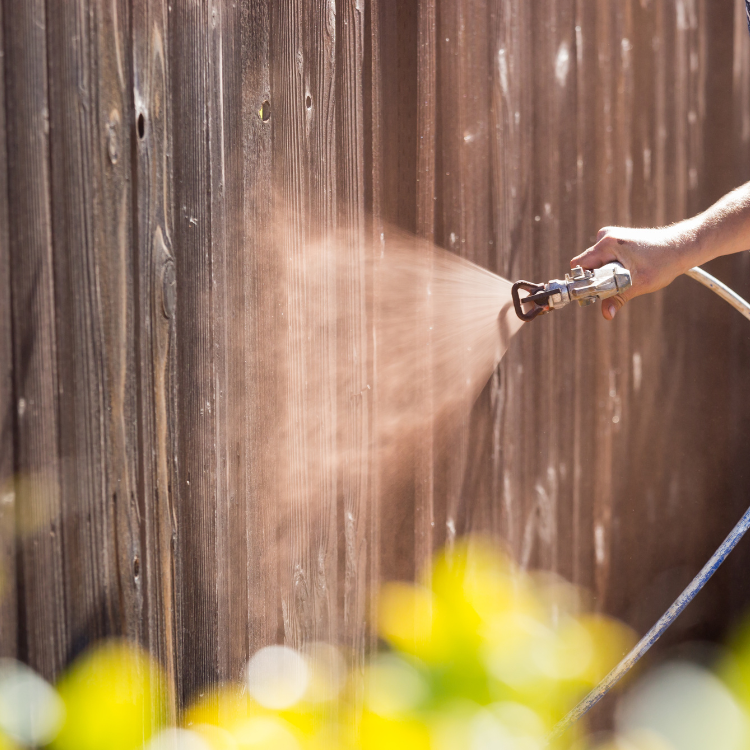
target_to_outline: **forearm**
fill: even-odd
[[[685,244],[685,261],[683,265],[690,267],[701,264],[720,256],[727,255],[750,249],[750,183],[746,183],[722,198],[707,210],[693,218],[673,226],[676,231],[684,234],[688,240]]]

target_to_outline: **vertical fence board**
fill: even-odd
[[[588,353],[594,321],[588,316],[574,321],[574,332],[571,338],[572,353],[576,363],[572,397],[573,411],[570,438],[572,450],[571,519],[571,577],[576,584],[591,587],[593,583],[594,540],[591,504],[587,501],[591,494],[593,475],[588,466],[590,456],[593,425],[591,405],[595,373]],[[596,221],[591,209],[595,201],[596,189],[594,178],[596,168],[593,133],[596,120],[596,98],[591,95],[591,78],[597,68],[595,17],[585,0],[577,0],[575,10],[575,103],[576,111],[575,234],[576,251],[588,247],[595,241]]]
[[[497,270],[508,278],[526,278],[530,272],[533,175],[532,170],[533,149],[531,128],[533,100],[531,78],[532,74],[530,5],[522,1],[503,0],[495,4],[492,43],[492,107],[493,127],[491,135],[493,206]],[[519,438],[521,427],[529,417],[524,398],[524,385],[527,381],[516,354],[523,343],[518,338],[495,376],[500,385],[492,384],[496,399],[493,437],[493,495],[495,504],[500,503],[497,531],[517,558],[521,558],[525,510],[523,499],[526,489],[523,470],[524,452]]]
[[[176,395],[176,326],[177,294],[172,222],[171,136],[168,59],[167,6],[159,0],[143,0],[133,4],[131,19],[131,55],[133,75],[133,100],[129,121],[124,118],[125,128],[134,133],[133,192],[136,338],[139,462],[137,496],[142,552],[140,566],[143,594],[144,620],[141,625],[145,644],[162,665],[171,683],[176,674],[175,605],[177,534],[175,503],[178,490],[176,476],[177,410]],[[170,696],[173,710],[175,696]]]
[[[5,48],[3,10],[0,4],[0,281],[0,365],[0,656],[15,657],[17,648],[17,630],[18,616],[16,582],[16,566],[15,519],[16,511],[14,426],[15,422],[13,382],[12,293],[8,219],[8,184],[5,97]]]
[[[177,319],[178,479],[175,507],[179,549],[177,577],[179,596],[177,608],[177,663],[191,664],[191,670],[178,670],[180,699],[187,700],[199,687],[214,680],[218,670],[217,529],[218,455],[224,446],[218,444],[216,369],[226,320],[213,301],[214,261],[221,267],[224,249],[213,245],[211,177],[211,132],[221,124],[221,115],[211,108],[209,38],[213,15],[207,5],[173,5],[169,22],[169,67],[172,102],[172,128],[174,171],[174,248],[179,307]]]
[[[741,2],[733,5],[733,29],[731,98],[733,134],[729,146],[732,171],[724,176],[730,184],[739,184],[750,179],[750,40],[745,9]],[[746,436],[750,427],[750,410],[743,396],[745,376],[750,366],[747,345],[750,334],[741,316],[734,316],[731,348],[732,356],[728,366],[734,379],[729,389],[732,395],[731,410],[733,429],[732,465],[729,470],[733,480],[731,511],[735,517],[747,507],[747,501]],[[730,591],[744,594],[730,599],[730,615],[735,621],[744,615],[744,597],[747,591],[745,574],[749,559],[748,552],[745,548],[731,563]],[[750,254],[744,253],[732,261],[732,287],[747,300],[750,292]],[[728,98],[729,83],[725,80],[720,92],[723,98]]]
[[[49,159],[49,116],[44,2],[5,3],[6,100],[7,133],[9,200],[9,236],[13,314],[13,356],[16,421],[16,486],[19,580],[19,655],[48,679],[56,677],[65,662],[68,641],[61,528],[60,463],[58,455],[58,387],[56,358],[55,301],[51,223]]]
[[[308,354],[308,377],[313,386],[311,416],[318,423],[309,434],[313,451],[310,455],[315,501],[312,511],[316,518],[309,541],[311,582],[314,600],[314,638],[318,641],[336,642],[339,636],[340,620],[338,605],[339,575],[339,530],[341,521],[337,507],[338,475],[336,374],[338,334],[337,325],[322,328],[314,324],[316,314],[324,321],[338,321],[338,293],[336,287],[335,233],[337,225],[338,168],[337,137],[337,105],[339,88],[337,82],[337,47],[336,6],[329,0],[323,0],[316,4],[305,3],[303,25],[311,31],[303,43],[305,67],[304,86],[305,148],[310,157],[306,189],[309,199],[307,240],[320,247],[319,257],[312,256],[308,279],[312,293],[312,319],[306,323],[312,329]]]
[[[437,33],[436,0],[419,0],[417,14],[417,137],[416,234],[431,243],[435,240],[436,155],[437,106]],[[435,515],[434,503],[435,451],[432,419],[428,419],[419,442],[415,484],[415,568],[429,577],[429,562],[433,554]],[[419,397],[427,414],[434,412],[434,382],[431,327],[430,324],[422,352],[423,370],[418,386]],[[428,309],[422,315],[430,315]]]
[[[58,349],[59,432],[61,463],[66,600],[73,603],[66,611],[70,656],[104,635],[123,632],[136,637],[141,615],[138,605],[138,578],[133,572],[134,560],[140,556],[137,513],[131,494],[134,474],[132,362],[130,230],[129,192],[130,150],[127,140],[119,163],[120,112],[127,112],[129,72],[122,54],[127,48],[118,31],[118,18],[101,14],[86,2],[59,5],[49,11],[47,33],[49,67],[52,224],[55,252],[55,301]],[[120,53],[120,60],[107,60],[107,55]]]
[[[335,636],[337,624],[336,453],[335,419],[336,415],[333,360],[336,346],[334,266],[326,248],[335,225],[335,54],[336,30],[331,8],[326,3],[310,7],[302,2],[275,8],[272,14],[272,43],[271,84],[274,97],[274,184],[279,224],[277,241],[283,264],[282,317],[279,323],[284,381],[280,394],[280,414],[284,415],[280,445],[279,526],[281,598],[285,642],[298,648],[317,640],[329,640]],[[311,35],[302,34],[303,27],[311,30]]]
[[[242,97],[240,11],[236,2],[213,2],[210,8],[211,22],[209,39],[211,68],[210,143],[212,250],[212,301],[214,319],[224,323],[217,332],[215,369],[217,436],[217,582],[218,678],[223,681],[240,680],[247,657],[247,580],[243,574],[247,569],[245,449],[244,438],[247,433],[245,389],[245,266],[243,261],[244,225],[239,219],[242,215],[243,172],[241,119],[235,116],[236,104]]]
[[[245,244],[245,282],[248,305],[246,320],[247,382],[248,415],[247,534],[248,556],[247,560],[248,614],[250,625],[247,649],[251,652],[277,641],[280,626],[278,593],[279,575],[276,543],[278,503],[267,501],[277,490],[276,467],[279,462],[276,421],[278,420],[276,391],[279,374],[275,360],[278,307],[278,257],[268,251],[272,222],[272,135],[277,117],[272,112],[265,122],[262,117],[264,102],[273,110],[277,99],[271,96],[270,65],[270,5],[268,0],[248,0],[242,4],[242,57],[243,185]]]
[[[108,575],[112,591],[108,594],[117,617],[110,630],[145,644],[143,624],[143,587],[140,512],[138,505],[138,474],[139,456],[136,363],[135,265],[133,217],[133,147],[134,125],[131,83],[130,16],[128,4],[121,0],[115,3],[97,5],[92,10],[92,84],[95,89],[91,152],[96,158],[93,164],[94,188],[102,192],[96,203],[93,237],[99,312],[101,319],[100,344],[102,351],[104,458],[107,468],[104,496],[99,499],[111,516],[107,521],[111,534],[113,571]]]
[[[371,499],[370,464],[369,457],[371,396],[367,332],[365,271],[366,267],[365,216],[363,71],[364,63],[365,22],[363,4],[357,0],[345,0],[337,6],[337,49],[338,121],[339,126],[337,163],[339,198],[339,219],[344,235],[347,255],[344,270],[337,281],[341,328],[337,335],[339,365],[338,380],[338,434],[344,450],[340,470],[340,486],[341,530],[343,534],[343,621],[342,640],[350,650],[357,669],[361,670],[365,655],[366,637],[366,584],[370,551],[367,507]]]
[[[372,0],[367,4],[368,13],[365,43],[369,42],[369,66],[365,67],[363,74],[366,96],[364,109],[365,113],[365,143],[369,145],[369,169],[365,176],[366,186],[369,190],[369,204],[371,209],[370,258],[375,277],[384,244],[385,232],[382,207],[383,163],[383,131],[382,19],[383,6],[380,0]],[[369,590],[368,611],[371,624],[378,622],[378,597],[381,580],[382,515],[382,505],[384,501],[382,476],[383,468],[379,439],[380,411],[378,360],[378,347],[380,343],[377,336],[382,314],[380,307],[381,298],[374,277],[370,282],[371,303],[368,312],[371,317],[370,354],[370,367],[372,376],[371,431],[372,449],[370,467],[372,481],[369,519],[370,529]],[[371,653],[376,649],[378,640],[377,627],[371,627],[367,647]]]

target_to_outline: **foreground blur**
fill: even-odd
[[[553,725],[615,665],[633,643],[633,634],[615,620],[586,612],[582,592],[555,576],[525,574],[483,540],[473,539],[437,557],[424,586],[393,582],[382,589],[376,627],[385,647],[362,668],[347,666],[346,654],[327,643],[310,643],[302,653],[280,645],[263,648],[249,659],[243,684],[225,684],[202,694],[178,717],[169,717],[172,689],[157,665],[137,647],[118,640],[101,644],[76,660],[54,688],[21,663],[0,660],[0,748],[48,746],[60,750],[174,750],[314,750],[326,748],[359,749],[452,750],[456,748],[518,750],[541,750]],[[737,750],[750,747],[750,630],[739,637],[715,673],[689,662],[667,663],[633,684],[618,704],[615,736],[587,738],[581,723],[553,746],[581,750]]]

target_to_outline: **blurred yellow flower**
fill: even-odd
[[[58,750],[134,750],[141,747],[164,721],[164,677],[149,656],[133,645],[123,641],[107,641],[93,648],[75,662],[58,683],[58,690],[66,709],[66,720],[52,746]]]

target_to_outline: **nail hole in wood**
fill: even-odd
[[[270,118],[271,114],[270,108],[270,104],[268,100],[265,100],[262,104],[259,113],[260,118],[263,122],[267,122]]]
[[[306,107],[309,111],[312,107],[312,99],[310,95],[308,94],[305,101]]]
[[[138,136],[141,139],[143,139],[145,134],[145,119],[143,113],[138,114],[137,124]]]

